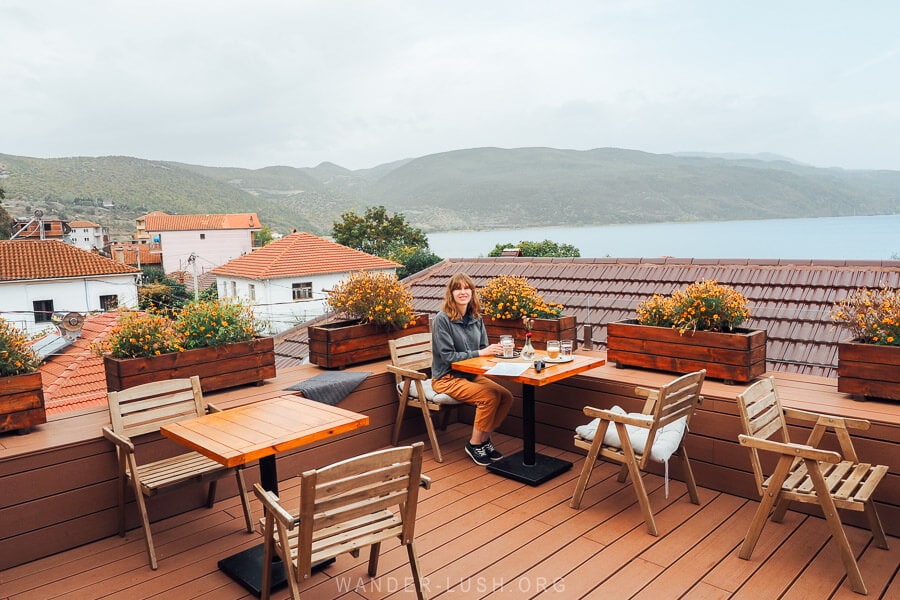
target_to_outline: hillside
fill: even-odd
[[[403,212],[412,224],[427,231],[626,223],[900,214],[900,171],[855,171],[816,168],[773,155],[656,154],[612,148],[579,151],[544,148],[479,148],[435,154],[354,171],[327,162],[311,168],[280,166],[252,169],[211,167],[125,157],[87,157],[40,159],[0,154],[0,185],[7,191],[3,206],[14,216],[29,216],[34,208],[42,208],[47,215],[90,219],[109,227],[117,240],[129,236],[136,216],[155,210],[178,213],[257,212],[264,223],[283,234],[293,228],[328,235],[332,224],[346,210],[363,211],[366,206],[383,205],[391,212]]]

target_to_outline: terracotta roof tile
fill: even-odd
[[[189,215],[170,215],[163,212],[155,211],[144,216],[145,227],[147,232],[210,230],[247,229],[260,229],[261,225],[257,213],[217,214]]]
[[[86,251],[57,240],[16,240],[0,240],[0,281],[13,281],[137,273],[139,269],[119,263],[95,253]]]
[[[82,327],[81,336],[58,353],[47,358],[40,368],[42,376],[46,409],[48,414],[55,414],[92,406],[105,406],[107,402],[106,383],[103,359],[91,352],[90,344],[108,336],[118,320],[118,312],[111,312],[87,316]]]
[[[644,259],[561,259],[504,258],[448,259],[405,280],[412,290],[417,310],[432,313],[438,311],[445,283],[454,272],[466,271],[480,287],[491,277],[502,274],[523,275],[549,299],[564,299],[567,314],[576,315],[579,325],[592,324],[593,344],[605,346],[607,323],[632,318],[637,304],[655,293],[668,293],[701,279],[714,279],[733,286],[748,297],[753,315],[746,327],[767,329],[769,370],[836,377],[837,352],[836,342],[848,336],[830,322],[830,305],[862,285],[877,287],[883,283],[900,288],[900,261],[721,260],[711,259],[695,260],[680,258]]]
[[[300,232],[286,236],[252,252],[210,270],[214,275],[238,277],[253,279],[269,279],[365,270],[396,269],[400,264],[341,245],[307,233]]]

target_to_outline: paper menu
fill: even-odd
[[[484,373],[485,375],[508,376],[512,377],[521,375],[533,365],[529,362],[501,362],[496,364]]]

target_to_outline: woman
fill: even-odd
[[[502,422],[508,413],[513,399],[511,392],[501,385],[482,375],[474,375],[452,370],[452,362],[475,357],[502,354],[502,347],[500,343],[489,344],[473,282],[469,276],[463,273],[457,273],[451,277],[446,287],[442,310],[436,316],[432,324],[432,386],[435,391],[449,395],[461,402],[476,406],[472,435],[464,450],[477,464],[485,466],[502,457],[491,442],[491,434]]]

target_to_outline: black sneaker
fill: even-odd
[[[486,444],[474,445],[470,443],[466,443],[465,448],[466,453],[472,458],[475,463],[481,466],[488,466],[492,461],[489,455],[488,449]]]
[[[495,461],[499,460],[503,458],[503,454],[496,449],[493,445],[491,440],[489,438],[483,445],[486,449],[489,457],[491,461]]]

